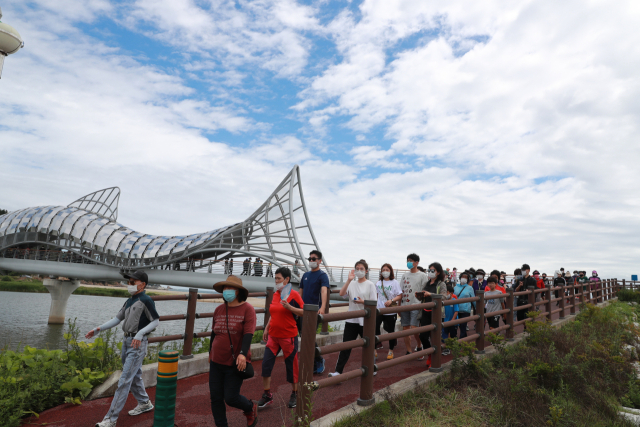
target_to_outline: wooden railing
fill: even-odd
[[[505,298],[505,309],[490,313],[492,316],[504,315],[504,325],[490,331],[490,333],[499,333],[504,331],[507,339],[513,340],[516,326],[537,320],[550,320],[558,312],[560,319],[564,319],[567,314],[574,315],[584,303],[598,303],[610,300],[616,296],[618,289],[640,287],[635,284],[627,286],[626,280],[606,279],[599,282],[599,286],[593,283],[566,285],[555,287],[549,285],[541,289],[533,287],[521,292],[508,289],[506,294],[486,297],[484,291],[477,291],[475,297],[443,301],[442,295],[432,295],[433,302],[406,306],[389,307],[377,309],[377,301],[369,300],[364,301],[364,309],[350,312],[318,314],[318,306],[308,304],[304,306],[302,329],[302,339],[299,357],[299,382],[303,386],[299,388],[296,420],[304,420],[306,404],[312,391],[360,378],[360,393],[357,403],[362,406],[372,405],[375,401],[373,394],[373,377],[375,372],[390,368],[432,354],[430,371],[439,372],[443,369],[441,357],[442,350],[441,335],[443,328],[476,321],[476,333],[459,340],[475,343],[477,353],[484,353],[485,345],[485,314],[483,309],[485,301],[492,299]],[[326,378],[315,381],[313,377],[317,325],[321,322],[324,326],[327,322],[363,318],[363,337],[356,340],[319,347],[320,354],[325,355],[355,348],[362,348],[361,367],[330,378]],[[381,342],[427,332],[430,332],[431,348],[375,364],[374,354],[376,345]],[[376,316],[398,313],[420,309],[432,309],[432,324],[397,332],[375,336]],[[479,308],[476,315],[450,321],[442,322],[442,311],[444,306],[475,302]],[[515,313],[522,310],[537,312],[535,316],[514,322]],[[515,298],[527,295],[526,304],[517,305]],[[541,300],[536,302],[536,295],[541,295]],[[553,309],[553,303],[557,303],[558,308]],[[558,298],[554,297],[557,290]]]
[[[151,299],[155,301],[169,301],[184,300],[188,301],[186,314],[168,315],[160,316],[159,321],[166,321],[185,320],[185,332],[182,334],[177,334],[164,336],[150,337],[148,342],[152,343],[183,340],[183,353],[181,359],[192,358],[193,342],[194,338],[211,337],[211,331],[198,333],[194,332],[195,320],[201,318],[213,318],[213,312],[197,313],[196,310],[198,300],[216,299],[223,299],[222,294],[199,294],[197,289],[190,288],[188,294],[180,295],[168,295],[152,296]],[[273,298],[274,291],[274,287],[268,287],[266,292],[249,293],[248,297],[265,297],[265,308],[255,308],[255,314],[264,313],[264,321],[263,325],[257,326],[255,330],[263,330],[270,318],[269,307]]]

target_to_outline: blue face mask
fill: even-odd
[[[412,269],[413,267],[413,262],[407,262],[407,267],[408,269]]]
[[[223,293],[223,297],[226,302],[231,302],[235,300],[236,298],[236,291],[234,290],[224,290]]]

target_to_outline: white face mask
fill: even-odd
[[[436,273],[434,272],[428,272],[427,274],[430,279],[432,279],[436,277]]]
[[[134,295],[138,290],[136,285],[127,285],[127,290],[129,294]]]
[[[365,277],[365,271],[363,270],[356,270],[355,272],[355,276],[359,279]]]
[[[312,269],[314,269],[318,267],[318,262],[309,262],[309,267]]]
[[[276,283],[276,291],[279,291],[283,289],[285,285],[284,282],[279,282],[281,283]]]
[[[386,279],[390,277],[390,272],[388,271],[384,271],[381,273],[382,277]]]
[[[467,284],[467,280],[466,278],[462,278],[461,280],[460,278],[460,282],[462,285]]]
[[[481,275],[477,275],[476,277],[478,281],[483,281],[483,276]]]

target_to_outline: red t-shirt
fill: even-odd
[[[500,285],[496,284],[495,289],[498,290],[504,294],[506,294],[507,293],[505,288]]]
[[[229,307],[229,333],[227,331],[227,305],[223,304],[217,307],[214,312],[212,324],[212,330],[215,335],[212,345],[212,350],[210,354],[210,361],[220,364],[230,366],[234,366],[234,362],[231,351],[231,344],[233,344],[233,351],[236,357],[240,353],[242,346],[242,341],[245,334],[254,334],[256,326],[256,316],[254,307],[247,302],[235,307]],[[246,356],[247,361],[251,361],[251,353],[250,350]],[[231,336],[231,343],[229,340],[229,335]]]
[[[298,330],[294,315],[291,311],[282,306],[281,302],[281,295],[280,290],[274,293],[270,308],[269,335],[275,338],[292,338],[298,336]],[[286,301],[295,308],[303,308],[304,303],[299,293],[292,289]]]
[[[543,279],[538,279],[537,278],[536,283],[537,288],[542,289],[546,288],[545,287],[545,283]]]

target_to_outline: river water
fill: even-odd
[[[67,329],[66,325],[47,325],[51,299],[48,293],[39,294],[35,293],[5,292],[0,292],[0,349],[8,347],[15,350],[18,345],[22,346],[27,345],[38,348],[59,349],[66,349],[66,344],[63,335]],[[127,299],[119,297],[89,296],[83,295],[71,295],[68,301],[66,313],[66,319],[76,319],[84,341],[84,334],[93,328],[102,324],[116,315]],[[187,313],[187,301],[156,301],[156,309],[160,315],[181,314]],[[161,322],[152,336],[179,334],[184,333],[185,320]],[[197,302],[197,313],[213,312],[219,304],[207,302]],[[196,319],[194,331],[198,332],[203,331],[207,326],[210,331],[212,318]],[[264,314],[257,314],[257,325],[263,325]],[[122,340],[122,331],[118,325],[117,329],[118,339]]]

